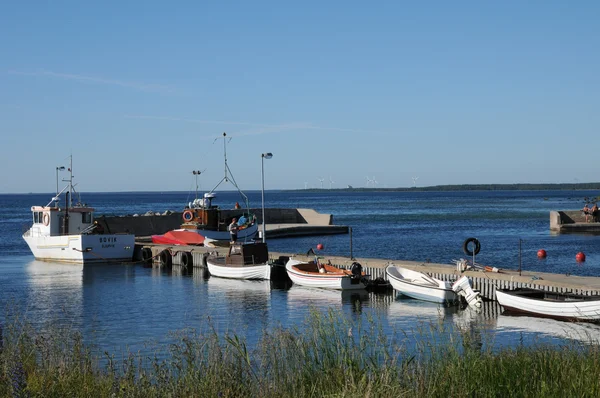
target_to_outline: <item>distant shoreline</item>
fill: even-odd
[[[541,191],[582,190],[600,190],[600,182],[594,182],[592,183],[567,183],[545,184],[532,184],[528,183],[518,184],[470,184],[448,185],[441,185],[418,187],[400,187],[392,188],[368,187],[326,188],[290,189],[269,189],[264,191],[275,192],[325,192],[329,191],[344,192],[416,192],[439,191]],[[80,192],[84,194],[97,193],[104,194],[127,193],[176,194],[188,194],[188,191],[86,191]],[[15,195],[44,194],[53,195],[53,193],[35,192],[27,193],[0,193],[0,195]],[[260,190],[253,189],[249,189],[244,192],[260,192]],[[237,192],[234,190],[224,190],[218,192]]]
[[[282,191],[305,191],[319,192],[323,191],[362,192],[402,192],[413,191],[417,192],[422,191],[534,191],[587,190],[600,190],[600,181],[593,183],[567,183],[545,184],[532,184],[528,183],[518,184],[471,184],[449,185],[441,185],[421,187],[374,188],[358,187],[336,188],[313,188],[305,189],[283,190]]]

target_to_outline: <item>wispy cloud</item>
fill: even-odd
[[[280,133],[288,132],[296,130],[315,130],[337,132],[372,134],[380,134],[384,135],[391,134],[388,132],[365,130],[361,130],[333,127],[317,126],[307,122],[291,122],[283,124],[274,124],[255,123],[239,121],[226,121],[180,118],[159,116],[137,115],[124,115],[128,118],[144,119],[172,121],[205,124],[219,124],[255,127],[251,129],[237,131],[233,131],[227,135],[244,136]]]
[[[175,90],[172,86],[156,84],[150,84],[138,82],[113,79],[93,76],[82,75],[78,74],[61,73],[40,69],[42,70],[30,71],[8,71],[9,74],[37,77],[46,77],[66,80],[77,81],[83,83],[110,85],[124,87],[142,91],[153,92],[172,92]]]

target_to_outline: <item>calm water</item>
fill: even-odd
[[[7,310],[16,310],[41,329],[53,324],[82,331],[86,340],[112,352],[147,350],[150,342],[165,343],[168,332],[189,327],[205,330],[210,326],[221,332],[234,331],[255,343],[263,329],[278,326],[301,326],[311,308],[338,310],[355,321],[377,320],[390,335],[404,331],[412,339],[419,338],[418,327],[431,322],[457,326],[471,333],[486,332],[498,346],[538,341],[562,342],[568,337],[574,339],[600,338],[600,327],[593,325],[581,325],[524,317],[505,317],[496,303],[488,303],[480,314],[383,294],[335,292],[277,285],[270,282],[231,281],[208,277],[200,271],[190,274],[132,265],[115,264],[87,266],[65,265],[35,261],[20,235],[30,219],[30,206],[48,203],[50,195],[0,195],[0,303],[3,309],[0,316],[3,321]],[[450,263],[453,258],[465,257],[461,249],[464,239],[473,236],[481,241],[482,249],[477,262],[504,268],[518,268],[519,238],[522,242],[523,268],[535,271],[600,276],[600,236],[574,235],[551,235],[549,231],[549,211],[555,209],[577,209],[583,206],[583,197],[596,197],[599,192],[536,192],[451,192],[351,193],[266,192],[266,207],[305,207],[334,215],[334,222],[353,227],[353,256]],[[128,214],[181,209],[190,199],[187,193],[91,193],[82,195],[82,201],[94,206],[99,214]],[[269,246],[272,251],[300,253],[322,242],[325,255],[350,255],[350,239],[348,235],[270,240]],[[236,193],[221,193],[216,203],[229,207],[239,200]],[[260,192],[247,192],[252,206],[260,207]],[[580,264],[574,260],[578,251],[586,252],[587,262]],[[536,254],[541,247],[548,252],[548,259],[538,261]]]

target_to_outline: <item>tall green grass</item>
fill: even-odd
[[[17,397],[322,397],[455,397],[523,397],[595,397],[600,396],[600,350],[596,344],[571,343],[564,346],[536,345],[532,347],[522,346],[494,351],[467,330],[459,333],[441,329],[446,326],[433,323],[418,331],[417,345],[401,335],[388,337],[376,320],[352,321],[335,311],[324,313],[313,311],[301,327],[264,330],[258,344],[250,350],[244,339],[233,333],[219,334],[208,326],[207,331],[184,330],[171,333],[167,356],[161,352],[151,355],[132,353],[117,358],[108,352],[99,353],[84,343],[79,333],[61,330],[39,333],[15,316],[4,327],[0,344],[0,396]],[[432,337],[445,332],[452,338],[441,342]]]

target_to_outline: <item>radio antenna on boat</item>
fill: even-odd
[[[231,182],[235,187],[243,198],[246,204],[247,209],[249,206],[249,202],[248,198],[241,190],[238,186],[228,166],[227,159],[226,145],[232,138],[227,139],[227,135],[224,131],[222,137],[223,135],[224,159],[224,176],[221,180],[210,192],[210,193],[214,192],[219,185],[224,182]],[[218,139],[215,139],[214,143]]]

